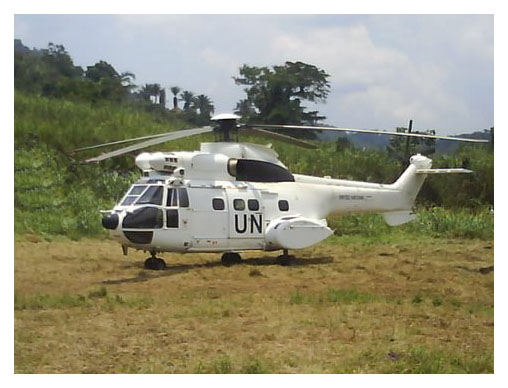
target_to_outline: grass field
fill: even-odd
[[[297,264],[288,267],[275,264],[276,253],[244,253],[244,265],[223,267],[217,254],[163,255],[169,267],[162,272],[143,270],[144,253],[131,251],[126,258],[117,244],[101,239],[47,241],[35,236],[25,235],[15,240],[15,373],[493,373],[494,323],[494,276],[488,268],[493,265],[493,241],[472,239],[394,238],[390,241],[377,242],[356,238],[334,237],[315,247],[297,252]]]

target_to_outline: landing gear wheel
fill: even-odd
[[[240,264],[242,261],[241,257],[238,253],[234,252],[227,252],[222,255],[221,260],[222,264],[225,266],[230,266],[236,264]]]
[[[160,258],[153,257],[147,258],[144,263],[144,267],[145,269],[156,270],[162,270],[166,268],[166,264],[164,260]]]
[[[288,250],[283,250],[283,254],[277,257],[278,261],[279,261],[280,265],[284,266],[288,266],[292,265],[296,263],[296,259],[295,256],[291,255],[288,254]]]

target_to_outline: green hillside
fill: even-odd
[[[109,209],[118,201],[131,182],[139,176],[132,156],[123,156],[95,165],[80,164],[70,158],[63,150],[114,140],[180,129],[190,126],[179,120],[159,120],[131,108],[111,105],[94,106],[90,104],[35,96],[16,92],[15,97],[15,233],[32,233],[45,236],[64,235],[73,237],[105,235],[100,224],[100,209]],[[363,151],[352,148],[338,152],[334,142],[319,142],[320,148],[314,152],[276,142],[272,145],[290,170],[297,173],[379,182],[391,182],[401,173],[401,166],[386,153],[378,150]],[[484,148],[462,148],[461,153],[441,156],[434,161],[437,167],[459,167],[467,157],[475,174],[468,176],[437,177],[428,180],[419,199],[420,205],[470,208],[482,217],[482,224],[493,225],[493,219],[485,209],[493,203],[493,154]],[[331,220],[334,226],[340,234],[361,234],[392,233],[379,216],[362,216]],[[201,141],[213,141],[213,135],[209,134],[180,140],[153,148],[157,150],[197,150]],[[458,217],[456,211],[452,223],[463,226],[469,222],[471,211]],[[267,144],[263,138],[243,137],[242,140]],[[421,226],[432,234],[439,226]],[[432,215],[426,218],[435,223],[438,219]],[[405,229],[417,232],[414,225]],[[472,235],[471,231],[466,231],[464,235]],[[78,154],[79,159],[86,156]]]
[[[15,191],[15,233],[33,233],[47,235],[68,235],[72,236],[99,235],[103,233],[100,223],[100,209],[110,209],[139,174],[134,167],[134,160],[132,156],[125,156],[97,165],[85,165],[73,160],[64,152],[82,146],[120,139],[180,129],[190,126],[178,119],[163,121],[152,118],[148,113],[137,111],[131,108],[105,104],[96,107],[86,103],[41,97],[15,92],[15,142],[14,147]],[[76,158],[83,159],[85,155],[77,154]]]
[[[161,133],[185,128],[189,128],[189,124],[175,117],[167,120],[156,119],[149,113],[128,105],[120,105],[104,102],[98,104],[45,97],[19,92],[15,92],[15,140],[17,145],[35,137],[40,141],[60,150],[71,150],[89,144],[97,144],[109,141],[130,138],[144,135]]]

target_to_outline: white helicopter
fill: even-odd
[[[254,250],[274,251],[281,250],[280,263],[287,266],[292,259],[288,251],[309,247],[325,239],[334,232],[327,226],[326,217],[332,214],[381,213],[389,225],[399,225],[413,220],[415,216],[412,211],[414,201],[428,174],[471,173],[464,168],[442,169],[431,169],[432,160],[420,154],[411,157],[409,166],[393,184],[380,184],[293,174],[280,161],[276,152],[269,147],[256,144],[232,142],[239,132],[256,133],[307,148],[317,148],[310,143],[271,131],[277,130],[305,129],[420,137],[480,143],[489,141],[442,136],[357,129],[306,126],[238,124],[239,116],[232,114],[219,114],[212,118],[217,125],[125,140],[77,149],[76,152],[135,141],[141,142],[86,160],[89,164],[179,138],[215,131],[222,138],[220,142],[201,144],[200,151],[140,153],[134,162],[142,170],[142,178],[132,185],[122,199],[112,210],[104,211],[102,224],[121,245],[126,256],[129,247],[150,252],[151,257],[145,260],[145,268],[159,270],[166,268],[166,261],[155,256],[161,252],[221,252],[224,266],[241,262],[239,251]]]

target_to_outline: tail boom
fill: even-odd
[[[470,170],[462,169],[432,169],[432,160],[422,155],[418,154],[411,157],[409,166],[393,184],[385,184],[362,182],[300,175],[294,174],[296,183],[304,184],[308,192],[314,192],[314,198],[323,196],[328,199],[322,201],[314,217],[324,218],[331,214],[342,215],[360,213],[382,213],[387,224],[394,226],[414,220],[415,216],[412,211],[415,200],[427,176],[433,174],[447,174],[470,173]]]

